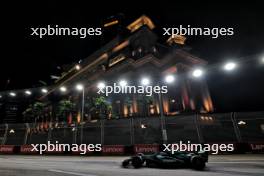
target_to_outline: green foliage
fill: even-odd
[[[28,119],[32,119],[34,117],[33,106],[34,105],[29,105],[29,107],[22,113],[24,118]]]
[[[139,103],[144,104],[153,104],[154,98],[151,96],[146,96],[142,95],[141,97],[140,95],[138,101],[139,99]]]
[[[112,110],[112,107],[110,103],[108,102],[107,101],[105,97],[103,96],[99,96],[101,97],[96,97],[94,100],[95,107],[98,109],[101,109],[109,111]]]
[[[29,105],[29,106],[23,113],[24,118],[29,119],[35,119],[35,121],[40,118],[40,117],[44,115],[45,105],[44,103],[40,102],[36,102],[33,104]]]
[[[98,110],[100,112],[99,114],[100,118],[105,118],[108,113],[112,111],[112,105],[108,102],[107,101],[105,97],[104,96],[100,96],[95,98],[94,99],[94,107],[95,105],[94,109]]]
[[[73,103],[69,100],[61,100],[59,103],[58,110],[58,114],[56,115],[61,116],[62,116],[67,114],[73,111],[75,107],[75,104]]]
[[[33,111],[35,116],[40,116],[44,114],[44,112],[45,104],[41,102],[38,102],[34,103],[33,107]]]

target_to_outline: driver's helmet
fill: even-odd
[[[145,155],[142,153],[138,153],[137,156],[141,156],[140,157]]]
[[[159,152],[159,155],[163,156],[167,156],[169,154],[165,152]]]

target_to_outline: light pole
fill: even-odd
[[[103,113],[101,112],[102,110],[101,106],[100,108],[99,116],[100,120],[100,126],[101,134],[100,132],[101,136],[101,145],[105,144],[104,143],[104,120],[101,115]],[[106,87],[105,83],[104,82],[100,82],[97,84],[97,88],[100,89],[102,89]],[[125,81],[121,81],[123,82],[124,85],[125,83]]]
[[[157,101],[159,101],[160,117],[160,122],[161,126],[162,134],[163,143],[166,144],[168,140],[166,126],[164,113],[163,102],[163,98],[162,93],[159,93],[158,96],[159,100]],[[175,80],[175,79],[174,75],[173,75],[169,74],[171,75],[166,75],[165,78],[165,83],[170,84],[172,84]],[[158,85],[160,88],[160,82],[159,80]]]
[[[162,95],[160,92],[158,95],[159,101],[158,99],[159,103],[160,116],[160,120],[162,135],[163,143],[166,144],[168,139],[167,138],[167,132],[165,124],[165,119],[164,115],[163,104],[162,105],[163,101]]]
[[[160,123],[162,135],[162,139],[164,144],[166,144],[168,140],[167,135],[167,133],[165,121],[163,105],[163,100],[162,93],[159,93],[158,96],[159,105],[160,117]],[[165,82],[169,84],[174,82],[175,78],[173,75],[167,75],[165,78]],[[144,86],[146,86],[150,84],[150,80],[148,78],[144,78],[141,80],[141,84]],[[161,84],[159,80],[158,83],[159,88]]]
[[[81,111],[81,124],[80,139],[81,144],[83,140],[83,127],[84,113],[85,96],[85,92],[84,87],[82,84],[77,84],[76,87],[77,91],[82,91],[82,96]]]

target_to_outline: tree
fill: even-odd
[[[45,104],[41,102],[36,102],[33,104],[29,105],[29,106],[23,113],[24,118],[28,119],[26,120],[30,119],[34,119],[34,120],[36,124],[39,119],[44,117],[44,112]]]
[[[73,112],[75,108],[75,104],[69,100],[61,100],[59,103],[57,115],[58,116],[63,118],[63,120],[66,120],[69,114]]]
[[[28,108],[22,113],[24,118],[24,121],[29,122],[31,122],[34,118],[33,106],[31,103]]]
[[[44,112],[45,104],[41,102],[37,102],[35,103],[34,103],[33,107],[33,111],[35,118],[35,123],[40,119],[44,117]]]
[[[99,118],[101,119],[105,118],[107,114],[109,114],[112,110],[112,105],[108,102],[107,101],[105,97],[103,96],[98,96],[100,97],[96,97],[94,100],[95,109],[98,110],[99,110]]]

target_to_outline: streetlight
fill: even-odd
[[[67,90],[68,89],[64,86],[60,87],[60,89],[61,92],[66,92]]]
[[[47,93],[48,91],[48,90],[44,88],[42,89],[41,90],[42,93]]]
[[[25,92],[26,95],[31,95],[33,93],[31,91],[27,90]]]
[[[16,95],[16,93],[12,92],[11,92],[8,94],[12,97],[15,97]]]
[[[76,86],[76,90],[81,91],[85,88],[84,87],[82,84],[77,84]]]
[[[192,75],[193,77],[198,78],[202,76],[204,72],[203,71],[202,69],[195,69],[194,71],[193,69]]]
[[[97,84],[97,88],[101,89],[106,87],[105,83],[104,82],[100,82]]]
[[[233,62],[230,62],[226,63],[223,67],[223,69],[227,71],[231,71],[235,69],[237,65],[237,64]]]
[[[127,81],[125,80],[121,80],[119,83],[120,86],[123,87],[127,85]]]
[[[143,86],[149,85],[150,83],[150,79],[148,78],[142,78],[141,83]]]
[[[169,75],[165,76],[165,81],[166,83],[170,83],[174,82],[175,78],[173,75]]]
[[[264,64],[264,56],[263,56],[260,61],[261,61],[262,64]]]
[[[81,69],[81,67],[78,63],[76,66],[75,64],[75,68],[77,71]]]
[[[82,144],[83,138],[83,126],[84,112],[85,97],[85,90],[83,85],[81,84],[77,84],[75,88],[76,88],[77,91],[82,92],[82,98],[81,113],[81,129],[80,140]]]

